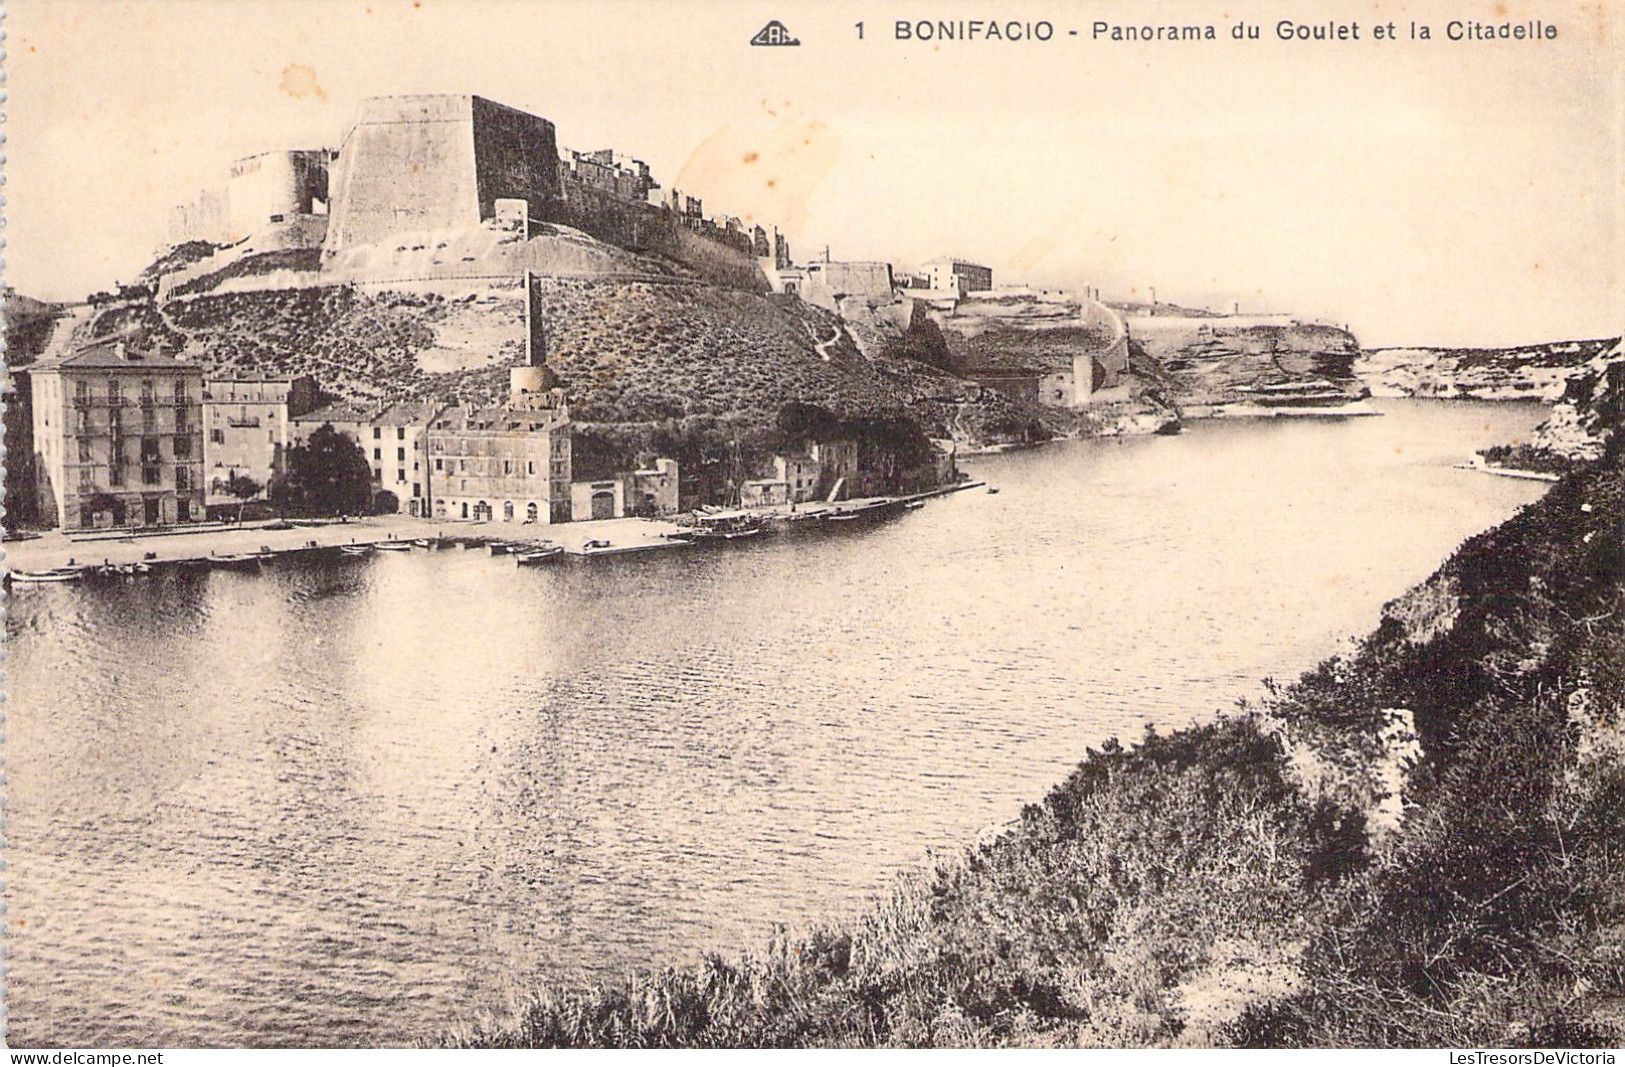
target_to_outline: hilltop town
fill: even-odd
[[[472,95],[429,95],[364,100],[334,146],[268,151],[236,161],[170,212],[167,243],[138,278],[72,306],[7,299],[12,341],[7,422],[8,465],[8,524],[72,529],[193,523],[271,497],[293,451],[328,425],[359,448],[371,472],[370,508],[428,518],[529,518],[551,521],[917,491],[953,477],[955,452],[1080,434],[1177,432],[1184,405],[1193,412],[1345,404],[1365,394],[1348,369],[1357,345],[1347,332],[1281,317],[1260,321],[1102,302],[1098,290],[1066,291],[1004,282],[983,264],[950,255],[907,272],[882,261],[796,260],[786,236],[765,224],[707,211],[701,198],[659,185],[648,163],[618,151],[561,149],[551,120]]]

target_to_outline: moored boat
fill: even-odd
[[[380,551],[405,552],[410,552],[413,546],[411,542],[401,541],[385,541],[374,543],[372,547]]]
[[[218,568],[251,571],[256,571],[260,570],[263,560],[269,557],[269,553],[248,552],[219,555],[209,557],[208,562],[211,567]]]
[[[674,539],[641,542],[624,545],[616,545],[607,540],[597,539],[585,542],[579,553],[584,556],[604,556],[625,555],[685,547],[696,543],[690,540]]]
[[[12,570],[7,572],[6,577],[9,582],[28,584],[41,584],[80,581],[84,575],[82,569],[75,567],[63,567],[42,571]]]
[[[518,549],[514,554],[517,566],[534,566],[543,564],[556,559],[564,554],[563,546],[549,544],[527,548]]]
[[[751,538],[762,534],[766,528],[760,517],[749,514],[721,514],[698,517],[689,535],[695,541],[732,541]]]

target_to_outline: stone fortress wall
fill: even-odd
[[[236,248],[206,266],[213,270],[248,252],[321,249],[321,270],[340,262],[357,262],[347,251],[375,245],[392,252],[413,252],[429,234],[468,233],[487,223],[509,221],[522,202],[523,239],[547,232],[548,225],[568,227],[625,250],[662,257],[715,283],[762,292],[769,288],[757,257],[767,243],[766,231],[747,232],[738,218],[705,219],[700,201],[673,191],[669,202],[650,202],[656,188],[647,164],[608,151],[561,154],[551,121],[471,94],[378,97],[362,101],[336,152],[323,149],[265,153],[235,162],[223,188],[209,190],[171,212],[169,245],[199,240]],[[478,262],[458,266],[461,273],[482,273],[500,266]],[[369,257],[384,266],[388,255]],[[507,217],[499,220],[499,200]]]

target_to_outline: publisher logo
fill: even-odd
[[[749,40],[752,46],[799,46],[801,42],[790,34],[781,21],[771,20]]]

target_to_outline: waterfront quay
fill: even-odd
[[[629,552],[674,546],[689,527],[673,520],[628,517],[553,524],[512,521],[447,521],[394,514],[343,519],[277,520],[153,530],[50,531],[32,539],[5,542],[4,570],[32,572],[145,563],[158,566],[266,551],[277,555],[399,541],[553,543],[570,555],[591,556],[591,546],[607,546]],[[905,497],[879,497],[736,509],[727,513],[756,518],[770,525],[812,523],[835,516],[889,508],[985,485],[973,480]]]

